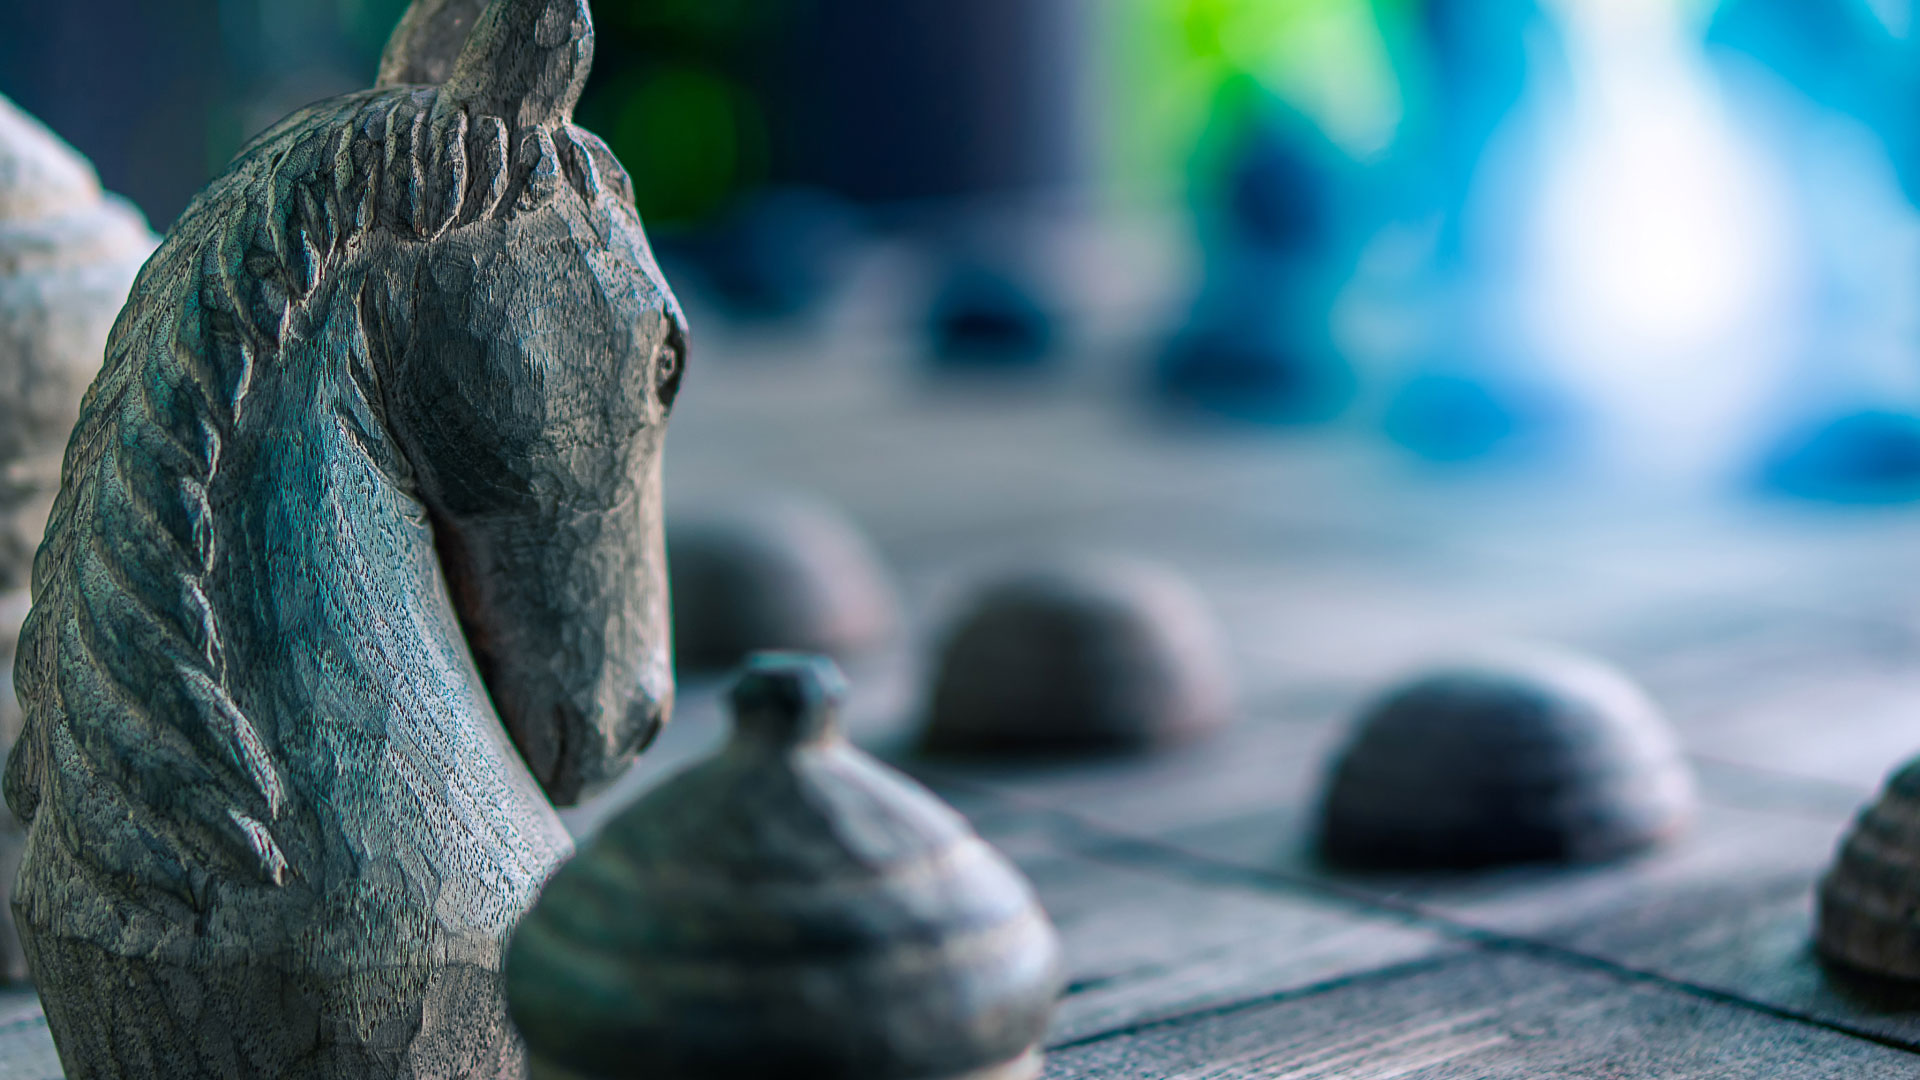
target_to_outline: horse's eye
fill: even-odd
[[[655,378],[656,392],[663,407],[671,408],[678,391],[684,366],[684,341],[676,328],[663,342],[657,352]]]

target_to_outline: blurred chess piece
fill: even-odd
[[[1729,0],[1718,7],[1707,33],[1707,45],[1723,57],[1741,57],[1761,67],[1816,106],[1858,121],[1880,141],[1910,201],[1920,192],[1920,128],[1907,104],[1920,85],[1916,78],[1913,34],[1895,29],[1882,14],[1887,6],[1870,0]]]
[[[1174,572],[1153,564],[1106,557],[1043,565],[982,585],[945,637],[935,673],[922,747],[927,753],[953,755],[1063,754],[1139,751],[1187,742],[1216,730],[1231,718],[1233,696],[1220,633],[1198,592]]]
[[[1250,100],[1218,122],[1235,130],[1226,139],[1232,145],[1219,177],[1203,187],[1197,212],[1203,253],[1202,281],[1191,311],[1157,360],[1152,383],[1162,403],[1210,414],[1269,423],[1305,423],[1328,419],[1343,411],[1356,392],[1356,378],[1333,333],[1333,308],[1373,227],[1362,171],[1309,120],[1256,88],[1241,89]]]
[[[1847,967],[1870,974],[1906,980],[1920,980],[1920,924],[1913,915],[1920,906],[1920,763],[1919,759],[1902,766],[1888,780],[1876,799],[1861,811],[1818,887],[1815,944],[1822,955]]]
[[[676,662],[687,671],[712,671],[732,667],[754,651],[778,649],[817,652],[845,660],[884,644],[899,624],[898,602],[886,567],[854,523],[828,505],[796,497],[775,497],[701,513],[677,514],[668,522],[668,545]]]
[[[764,189],[743,196],[705,228],[666,244],[662,250],[683,257],[700,281],[729,314],[746,319],[779,320],[803,316],[827,303],[840,283],[862,234],[861,215],[853,205],[824,190],[789,187]]]
[[[1502,363],[1499,350],[1487,346],[1469,360],[1463,354],[1449,363],[1438,358],[1411,374],[1389,395],[1381,421],[1383,433],[1398,446],[1427,461],[1441,463],[1539,459],[1565,447],[1577,410],[1518,358]]]
[[[1889,409],[1861,409],[1788,434],[1764,464],[1761,476],[1764,487],[1778,492],[1817,501],[1856,504],[1888,504],[1920,500],[1920,415]]]
[[[1039,368],[1056,356],[1056,307],[1042,285],[1008,258],[955,257],[933,297],[929,317],[933,359],[946,370],[1005,371]]]
[[[510,1008],[532,1054],[533,1075],[598,1080],[712,1080],[723,1077],[807,1077],[811,1080],[1026,1080],[1040,1072],[1039,1044],[1061,983],[1059,945],[1026,879],[930,792],[857,750],[838,731],[835,717],[843,685],[831,662],[785,654],[760,654],[750,660],[732,692],[733,739],[715,756],[666,781],[626,810],[557,873],[514,937],[508,962]]]
[[[1564,62],[1556,28],[1542,0],[1432,0],[1406,9],[1415,14],[1387,34],[1408,111],[1390,168],[1407,212],[1437,214],[1441,221],[1439,262],[1452,266],[1470,255],[1465,217],[1492,143],[1541,84],[1561,73]]]
[[[1403,336],[1419,344],[1387,392],[1383,431],[1395,444],[1430,462],[1457,462],[1534,457],[1561,446],[1573,412],[1532,346],[1518,340],[1510,311],[1515,260],[1525,248],[1530,220],[1513,193],[1537,186],[1545,160],[1540,99],[1565,81],[1565,62],[1558,28],[1541,0],[1432,0],[1384,17],[1383,27],[1407,109],[1391,152],[1379,169],[1384,211],[1410,237],[1419,237],[1420,256],[1395,285],[1404,298],[1399,316],[1412,324]]]
[[[1540,651],[1505,651],[1474,661],[1438,667],[1392,688],[1364,712],[1350,741],[1335,760],[1323,801],[1319,844],[1326,860],[1339,866],[1386,869],[1466,868],[1534,861],[1589,862],[1627,855],[1676,834],[1690,817],[1693,798],[1692,774],[1665,719],[1641,691],[1617,671],[1588,658]]]
[[[140,214],[122,199],[103,193],[90,163],[6,98],[0,96],[0,754],[10,750],[22,726],[11,678],[16,640],[27,611],[31,567],[59,482],[61,461],[85,391],[102,363],[108,334],[125,301],[134,276],[157,243]],[[11,905],[0,901],[0,970],[7,979],[25,978],[25,966],[13,929]],[[9,813],[0,809],[0,894],[10,890],[19,856],[18,825]]]

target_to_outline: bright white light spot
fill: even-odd
[[[1666,20],[1653,18],[1656,6],[1635,0],[1610,0],[1566,8],[1573,47],[1574,95],[1566,117],[1547,127],[1532,237],[1525,255],[1524,316],[1535,350],[1553,363],[1562,381],[1607,424],[1614,449],[1689,474],[1725,465],[1777,383],[1782,349],[1797,316],[1793,208],[1767,161],[1744,144],[1724,113],[1697,54],[1687,49],[1668,5]]]
[[[1760,180],[1762,165],[1743,154],[1724,128],[1695,103],[1668,100],[1615,117],[1590,118],[1574,127],[1559,159],[1545,178],[1540,224],[1542,284],[1559,294],[1553,303],[1568,332],[1598,334],[1618,343],[1656,349],[1705,347],[1736,333],[1777,293],[1784,276],[1783,214]]]

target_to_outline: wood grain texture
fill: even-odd
[[[1512,955],[1484,954],[1440,959],[1384,977],[1332,981],[1294,993],[1057,1050],[1050,1056],[1049,1080],[1152,1077],[1161,1080],[1531,1080],[1540,1076],[1655,1077],[1684,1080],[1758,1075],[1847,1078],[1907,1076],[1914,1066],[1910,1055],[1809,1025],[1795,1024],[1651,984]]]
[[[496,0],[479,19],[445,86],[385,88],[316,104],[261,135],[194,201],[139,277],[69,447],[15,673],[28,724],[7,771],[7,801],[30,830],[15,905],[48,1022],[70,1077],[520,1077],[524,1054],[505,1014],[499,978],[508,933],[571,844],[552,808],[615,776],[665,719],[671,700],[657,460],[684,348],[679,313],[649,254],[623,173],[601,143],[568,121],[592,48],[585,0]]]
[[[381,58],[377,86],[420,85],[439,85],[450,77],[454,65],[488,0],[416,0],[407,10],[390,38]]]
[[[1460,948],[1456,941],[1385,914],[1369,913],[1295,892],[1181,878],[1151,867],[1080,853],[1022,851],[1015,849],[1020,866],[1032,879],[1066,946],[1068,987],[1048,1037],[1049,1045],[1074,1043],[1154,1022],[1298,989],[1324,981],[1392,967]]]

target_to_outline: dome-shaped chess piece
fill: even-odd
[[[1836,503],[1883,504],[1910,502],[1920,499],[1920,416],[1903,409],[1872,408],[1851,412],[1790,432],[1763,464],[1760,477],[1765,488],[1806,499]]]
[[[1398,685],[1364,712],[1354,737],[1337,759],[1324,800],[1320,839],[1323,856],[1334,865],[1386,869],[1463,868],[1536,861],[1594,862],[1635,852],[1677,832],[1690,816],[1693,794],[1691,772],[1663,715],[1633,683],[1608,666],[1583,657],[1533,651],[1501,653],[1481,660],[1442,667]]]
[[[1835,862],[1819,885],[1815,937],[1818,951],[1830,960],[1866,973],[1909,980],[1920,979],[1920,762],[1917,758],[1891,775],[1879,797],[1862,811],[1842,843]]]
[[[510,1008],[529,1048],[535,1074],[591,1080],[718,1080],[803,1077],[818,1080],[1023,1080],[1039,1072],[1038,1045],[1061,984],[1057,938],[1025,878],[929,792],[853,747],[835,728],[841,677],[829,661],[782,653],[753,656],[733,691],[734,733],[723,750],[640,798],[558,872],[514,938],[508,964]]]
[[[30,567],[59,483],[60,464],[84,393],[101,364],[108,334],[127,297],[132,280],[156,242],[139,213],[123,200],[103,193],[91,164],[38,122],[0,95],[0,760],[18,737],[21,723],[11,679],[17,636],[27,612]],[[4,894],[12,882],[19,855],[19,842],[0,839],[0,977],[23,979],[27,973]],[[18,828],[9,813],[0,807],[0,837],[13,837]]]
[[[1178,574],[1154,564],[1114,558],[1092,558],[1046,565],[1011,574],[981,587],[947,636],[939,658],[922,748],[933,755],[1056,754],[1138,751],[1187,741],[1224,725],[1231,713],[1233,696],[1220,634],[1201,596]]]
[[[857,208],[824,191],[799,188],[769,188],[746,197],[688,243],[687,254],[713,295],[729,313],[739,318],[776,320],[805,315],[825,305],[841,282],[861,240],[862,223]]]
[[[778,649],[820,653],[844,659],[883,644],[898,624],[898,600],[883,564],[856,526],[831,508],[800,498],[780,498],[669,520],[667,541],[677,663],[691,671],[724,670],[754,651]]]
[[[1043,367],[1057,355],[1054,305],[1035,276],[1009,260],[970,256],[957,259],[932,299],[929,315],[934,360],[943,368],[954,371],[1026,370]]]

